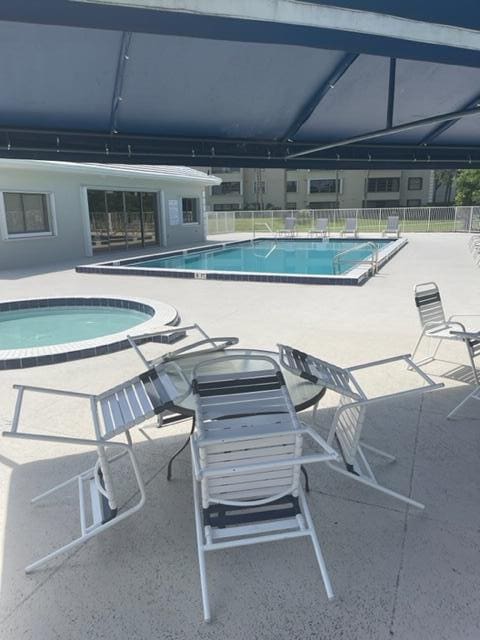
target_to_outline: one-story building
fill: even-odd
[[[205,202],[205,187],[221,183],[220,179],[187,167],[163,166],[112,165],[28,160],[1,160],[0,161],[0,269],[20,268],[91,256],[96,253],[149,247],[173,247],[188,243],[198,243],[206,239]]]

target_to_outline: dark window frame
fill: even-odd
[[[400,191],[400,177],[394,177],[378,177],[368,178],[367,189],[367,193],[395,193]]]
[[[341,179],[329,178],[315,178],[309,180],[309,194],[326,193],[340,193],[341,189]],[[323,183],[323,187],[319,185],[315,185],[312,183]]]
[[[408,180],[408,190],[411,191],[421,191],[423,188],[423,177],[418,176],[416,177],[409,177]],[[415,181],[419,181],[419,186],[417,187],[411,186],[414,182]]]
[[[56,222],[54,212],[53,194],[51,192],[39,191],[2,191],[5,230],[6,234],[5,239],[10,240],[40,237],[54,237],[57,235],[56,228]],[[28,208],[25,203],[25,199],[34,196],[40,196],[42,204],[42,214],[44,226],[43,229],[36,229],[28,228],[29,221],[27,220]],[[18,196],[21,204],[21,216],[23,219],[23,231],[13,231],[9,229],[9,215],[12,211],[8,206],[7,200],[8,196]]]
[[[181,197],[182,215],[182,225],[196,225],[200,224],[200,198],[196,197]],[[185,208],[185,203],[189,201],[194,205],[191,210]],[[190,217],[193,219],[188,219]]]

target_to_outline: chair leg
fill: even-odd
[[[380,456],[385,458],[390,461],[396,461],[396,457],[388,453],[366,444],[362,441],[361,443],[361,447],[370,451]]]
[[[474,399],[479,400],[480,398],[478,398],[476,394],[480,391],[480,387],[477,387],[465,397],[447,416],[447,419],[453,419],[453,417],[461,407],[467,403],[470,399]]]
[[[328,461],[327,464],[331,469],[348,477],[353,480],[366,485],[401,501],[420,509],[424,509],[425,505],[403,495],[384,487],[376,482],[363,476],[352,473]]]
[[[325,561],[315,529],[309,508],[304,494],[302,490],[300,490],[299,497],[300,499],[302,512],[305,518],[314,549],[316,557],[318,563],[328,599],[332,600],[335,596],[326,565]]]
[[[198,483],[193,473],[193,491],[194,501],[195,521],[197,544],[197,550],[199,566],[204,620],[206,622],[210,622],[211,618],[206,569],[204,544],[203,539],[203,524],[200,511],[200,503]]]

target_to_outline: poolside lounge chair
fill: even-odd
[[[382,234],[383,236],[390,235],[394,234],[396,238],[400,237],[399,216],[388,216],[387,221],[386,227]]]
[[[472,333],[468,332],[451,332],[457,338],[463,339],[465,341],[476,383],[474,389],[448,414],[447,418],[452,419],[459,409],[463,406],[470,400],[480,400],[480,388],[479,373],[476,367],[475,359],[480,356],[480,332],[476,332]]]
[[[276,232],[278,237],[283,236],[294,237],[296,234],[296,219],[293,217],[287,217],[284,221],[284,227]]]
[[[454,340],[458,341],[464,339],[457,332],[466,332],[465,325],[454,318],[470,317],[465,315],[452,315],[447,320],[444,310],[438,287],[435,282],[427,282],[415,285],[414,290],[415,303],[417,307],[421,326],[421,333],[415,345],[412,355],[413,361],[424,338],[431,338],[437,341],[434,345],[432,354],[416,362],[417,366],[421,366],[433,361],[436,357],[439,348],[443,340]],[[479,383],[479,377],[474,367],[473,370],[475,378]]]
[[[342,236],[347,234],[351,234],[355,237],[357,237],[358,233],[358,223],[356,218],[347,218],[345,221],[345,226],[341,233]]]
[[[334,417],[327,441],[331,447],[337,440],[343,459],[342,463],[332,462],[327,463],[332,469],[354,480],[423,510],[424,505],[406,496],[391,490],[379,484],[364,453],[364,448],[389,461],[396,460],[393,456],[361,441],[362,430],[366,415],[367,408],[373,404],[408,395],[419,394],[441,388],[444,384],[437,384],[416,366],[412,362],[409,355],[402,355],[346,368],[342,368],[321,360],[311,355],[285,345],[278,345],[281,363],[285,368],[310,381],[332,390],[340,395],[340,401]],[[427,385],[381,396],[368,397],[356,378],[357,371],[370,369],[402,361],[407,362]],[[317,414],[314,410],[314,420]]]
[[[199,363],[194,372],[193,388],[196,404],[197,428],[191,439],[193,473],[195,518],[204,618],[210,621],[210,610],[205,563],[205,552],[213,550],[306,536],[311,539],[328,598],[333,598],[333,590],[300,480],[301,465],[335,459],[338,455],[313,430],[300,424],[297,417],[280,370],[274,360],[263,356],[249,357],[230,355]],[[258,361],[258,369],[254,371],[232,372],[228,365],[234,360],[245,360],[250,366],[252,359]],[[303,441],[307,435],[319,446],[322,453],[302,453]]]
[[[314,236],[319,235],[323,237],[329,237],[329,218],[316,218],[314,226],[310,231],[310,235]]]
[[[133,514],[143,506],[145,501],[145,489],[133,450],[130,429],[161,413],[169,407],[174,400],[179,400],[190,392],[190,386],[179,369],[170,364],[168,369],[150,369],[98,395],[49,388],[21,385],[14,385],[18,392],[11,429],[3,433],[4,436],[40,441],[97,447],[97,460],[95,465],[33,498],[32,503],[36,503],[46,497],[72,484],[78,486],[81,535],[26,567],[26,573],[31,572],[58,555],[83,543]],[[61,435],[20,431],[20,420],[26,394],[45,394],[79,400],[90,403],[92,438],[82,438]],[[123,510],[118,507],[112,471],[113,464],[124,455],[128,454],[140,496],[137,502]],[[120,452],[110,457],[106,454],[108,447]],[[120,435],[125,435],[126,443],[112,439]]]

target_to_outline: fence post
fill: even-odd
[[[474,206],[470,207],[470,216],[469,220],[468,231],[470,232],[472,231],[473,215],[473,207]]]
[[[428,211],[428,215],[427,228],[427,232],[431,231],[430,230],[431,213],[431,209],[429,206]]]
[[[378,224],[378,233],[380,233],[381,229],[382,210],[381,208],[380,208],[379,207]]]

